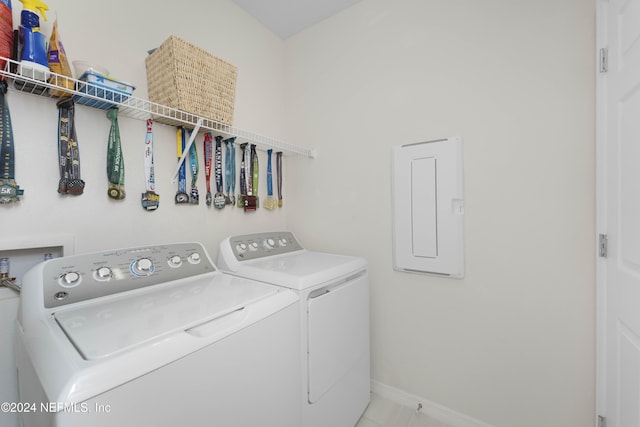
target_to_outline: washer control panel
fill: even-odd
[[[282,232],[275,232],[259,233],[235,236],[231,236],[228,241],[235,258],[239,261],[254,259],[293,252],[303,249],[292,233],[284,231]]]
[[[160,284],[216,271],[216,269],[201,243],[180,243],[174,244],[142,247],[50,259],[42,265],[44,301],[45,308],[51,308],[136,289]]]

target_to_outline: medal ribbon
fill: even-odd
[[[153,131],[152,127],[153,123],[153,119],[147,119],[147,128],[145,138],[144,163],[145,173],[145,192],[141,194],[141,204],[143,208],[148,211],[156,210],[159,206],[159,195],[155,191],[155,175],[153,153]]]
[[[153,133],[152,128],[153,120],[148,118],[147,123],[147,130],[145,138],[144,167],[145,165],[145,189],[148,191],[155,191],[155,174],[154,170],[153,147]]]
[[[2,165],[1,178],[5,180],[13,180],[15,177],[15,165],[14,142],[12,129],[11,118],[6,98],[7,86],[6,80],[3,80],[0,84],[0,96],[2,99],[0,103],[1,113],[1,131],[2,145],[0,150],[0,154]]]
[[[212,202],[212,198],[210,180],[211,174],[212,154],[213,150],[212,145],[212,136],[211,132],[205,133],[204,143],[205,163],[206,185],[207,194],[206,195],[206,202],[207,206],[211,206]]]
[[[273,195],[272,172],[272,149],[268,149],[267,152],[268,156],[267,173],[267,193],[268,197]]]
[[[78,147],[74,116],[74,102],[72,98],[57,101],[57,106],[59,110],[58,143],[58,150],[60,177],[58,192],[62,194],[66,194],[79,195],[83,193],[85,183],[80,177],[80,170],[79,147]]]
[[[125,177],[124,162],[121,145],[121,141],[117,116],[118,112],[118,108],[113,108],[107,111],[107,116],[111,121],[111,125],[108,142],[107,159],[107,175],[109,183],[109,196],[116,199],[125,199],[124,185]]]
[[[15,163],[14,142],[11,119],[10,113],[6,97],[7,85],[6,79],[0,82],[0,115],[0,130],[1,136],[0,159],[2,163],[0,181],[0,203],[5,204],[20,200],[18,196],[22,195],[24,192],[15,182]]]
[[[241,196],[245,196],[248,194],[247,191],[246,168],[245,159],[246,147],[249,143],[240,144],[241,152],[241,159],[240,182],[240,193],[241,197],[239,199],[239,207],[244,206],[244,198]]]
[[[177,153],[178,159],[182,158],[184,147],[185,149],[185,130],[182,126],[177,128],[176,139]],[[186,164],[183,162],[180,166],[178,176],[178,191],[181,193],[186,193],[187,186],[186,181]]]
[[[282,173],[282,154],[284,154],[280,151],[276,153],[276,165],[277,181],[278,203],[278,207],[283,207],[282,186],[282,182],[283,178]]]
[[[235,205],[236,170],[235,136],[224,140],[226,150],[225,167],[226,189],[231,205]]]
[[[255,196],[257,201],[258,193],[259,169],[258,161],[258,157],[255,144],[251,144],[251,164],[252,186],[252,196]]]
[[[220,136],[216,136],[215,155],[215,169],[216,189],[217,193],[222,193],[223,189],[222,166],[222,147],[221,149],[222,137]]]
[[[197,181],[199,170],[199,165],[197,151],[195,143],[190,145],[189,152],[189,157],[191,176],[191,192],[189,201],[193,204],[199,204],[199,196],[197,186]]]

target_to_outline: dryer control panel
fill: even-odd
[[[199,243],[180,243],[167,245],[150,246],[78,255],[52,259],[42,264],[42,280],[44,303],[45,308],[51,308],[127,291],[210,273],[216,270],[204,247]]]
[[[243,261],[294,252],[303,249],[302,247],[291,232],[282,231],[278,232],[270,232],[233,236],[229,237],[227,242],[223,245],[230,249],[236,260]]]

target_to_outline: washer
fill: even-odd
[[[292,233],[285,231],[232,236],[221,242],[218,257],[218,265],[224,271],[237,276],[257,280],[296,291],[300,298],[300,323],[302,371],[301,394],[303,420],[302,427],[354,427],[370,401],[369,299],[369,288],[367,262],[361,258],[310,251],[303,248]]]
[[[126,249],[49,260],[31,269],[24,277],[17,323],[16,355],[21,406],[24,427],[102,427],[147,425],[173,427],[177,425],[198,426],[247,426],[300,427],[302,411],[299,407],[300,362],[299,307],[297,294],[285,289],[225,274],[217,270],[202,245],[195,243],[174,244]]]

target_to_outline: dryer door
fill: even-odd
[[[335,284],[312,292],[307,302],[308,316],[308,366],[309,372],[308,399],[309,403],[315,403],[353,368],[360,363],[369,363],[369,301],[368,278],[366,271],[342,284]]]

